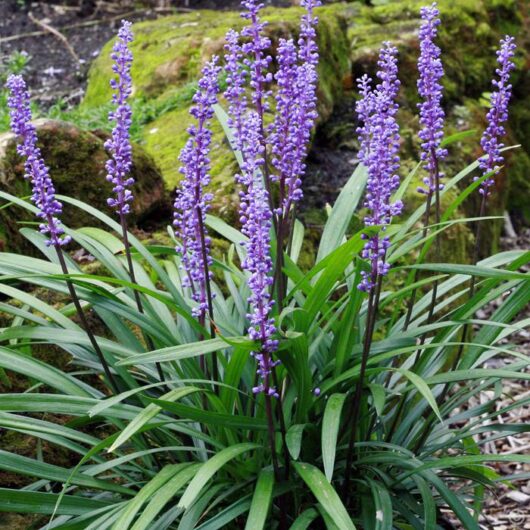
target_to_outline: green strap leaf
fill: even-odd
[[[289,530],[306,530],[309,526],[319,515],[318,511],[313,508],[309,508],[300,514],[297,518],[292,525]]]
[[[209,460],[203,464],[191,482],[188,486],[178,504],[178,507],[186,509],[194,502],[199,495],[206,484],[213,476],[219,470],[228,462],[243,453],[251,450],[261,448],[260,445],[252,443],[242,443],[223,449]]]
[[[391,497],[389,491],[381,484],[371,479],[367,479],[371,489],[375,507],[375,530],[393,530],[393,510]]]
[[[226,413],[209,411],[178,403],[169,402],[162,399],[149,399],[155,404],[165,410],[167,410],[182,418],[191,420],[206,424],[217,425],[239,429],[267,430],[267,422],[258,418],[236,414],[230,414]]]
[[[134,518],[144,503],[154,495],[176,472],[180,471],[184,464],[176,465],[169,465],[165,467],[160,471],[148,482],[141,489],[126,505],[122,511],[120,516],[112,527],[113,530],[121,530],[129,527]]]
[[[69,478],[70,474],[69,470],[64,468],[5,451],[0,450],[0,469],[6,471],[53,481],[62,482],[66,482]],[[79,472],[71,481],[74,484],[107,491],[112,491],[129,495],[133,493],[130,489],[112,482],[98,479],[89,476]]]
[[[334,205],[323,231],[317,255],[316,264],[337,248],[341,244],[352,217],[362,196],[366,183],[368,174],[365,165],[359,164],[341,191]]]
[[[301,444],[303,432],[307,424],[295,424],[290,426],[286,434],[286,444],[289,452],[291,456],[296,461],[299,457],[301,449]]]
[[[429,387],[422,378],[413,372],[409,370],[404,369],[400,368],[393,369],[404,375],[417,389],[420,393],[426,400],[441,422],[443,421],[442,417],[439,410],[436,400]]]
[[[409,268],[439,272],[451,274],[462,274],[466,275],[507,280],[525,280],[530,281],[530,274],[526,273],[520,273],[515,271],[503,270],[494,268],[475,265],[436,263],[432,263],[428,264],[419,264],[402,268]]]
[[[28,513],[33,514],[49,514],[53,513],[58,495],[51,493],[46,493],[23,490],[14,490],[6,488],[0,488],[0,512]],[[94,511],[108,506],[112,506],[112,503],[88,498],[71,495],[65,495],[59,508],[56,514],[63,515],[80,515]]]
[[[202,355],[208,354],[222,349],[230,347],[225,339],[219,338],[215,338],[198,342],[169,347],[145,353],[130,356],[118,362],[117,365],[123,365],[123,366],[173,361],[196,357]]]
[[[322,507],[340,530],[354,530],[356,528],[351,519],[338,494],[328,481],[323,473],[317,468],[309,464],[303,463],[293,462],[293,466],[302,479],[310,489]]]
[[[157,515],[161,512],[164,507],[183,486],[193,477],[200,465],[201,464],[183,464],[173,477],[169,481],[165,483],[163,488],[160,488],[152,498],[139,518],[130,530],[147,530]]]
[[[322,423],[322,456],[325,475],[328,481],[331,482],[333,474],[336,452],[337,441],[340,424],[340,420],[343,406],[346,398],[346,394],[340,394],[336,393],[331,395],[327,401]]]
[[[0,367],[37,379],[53,388],[70,395],[86,397],[90,396],[89,387],[68,374],[41,361],[21,354],[14,350],[0,346]],[[59,329],[55,329],[56,334],[63,332]],[[92,391],[92,395],[96,393],[96,391]]]
[[[263,469],[259,474],[253,496],[248,518],[246,523],[245,530],[263,530],[267,521],[267,516],[270,508],[274,483],[274,475],[272,470],[268,469]]]
[[[122,445],[137,432],[144,425],[152,419],[162,410],[160,406],[153,403],[151,403],[131,421],[108,450],[108,452],[112,452]],[[183,387],[171,391],[164,395],[164,399],[168,401],[173,400],[177,400],[193,392],[199,391],[201,389],[194,387]]]

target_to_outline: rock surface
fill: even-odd
[[[90,132],[84,131],[69,123],[53,120],[37,120],[35,123],[41,151],[44,159],[49,168],[57,193],[80,199],[106,213],[112,212],[105,201],[111,195],[112,185],[106,181],[105,165],[108,156],[104,148],[104,142],[108,135],[99,131]],[[131,205],[130,222],[134,223],[141,220],[163,204],[166,198],[162,177],[152,157],[146,153],[144,149],[135,145],[133,149],[133,164],[131,175],[136,181],[133,187],[134,199]],[[30,192],[29,183],[23,177],[24,166],[21,158],[16,152],[15,136],[10,133],[5,133],[0,136],[0,184],[2,190],[20,197],[28,196]],[[15,216],[11,207],[0,210],[0,247],[16,250],[22,243],[22,238],[18,232],[17,222],[32,220],[28,213],[19,208]],[[74,227],[86,225],[93,226],[98,223],[95,219],[82,211],[65,205],[63,217],[67,225]]]

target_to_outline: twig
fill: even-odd
[[[40,27],[46,32],[48,32],[52,34],[62,41],[64,45],[67,49],[70,54],[78,64],[81,62],[79,57],[64,35],[56,29],[49,25],[35,18],[30,11],[28,14],[29,19],[35,24]]]

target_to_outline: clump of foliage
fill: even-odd
[[[513,323],[530,300],[529,275],[518,270],[530,262],[530,251],[502,252],[468,265],[436,263],[440,237],[454,223],[474,223],[477,245],[506,147],[501,144],[511,91],[509,80],[515,46],[510,36],[501,41],[486,130],[482,137],[483,156],[455,175],[442,175],[446,151],[466,134],[443,138],[442,53],[436,44],[439,15],[435,4],[423,9],[418,83],[422,155],[414,170],[400,180],[397,49],[387,42],[382,46],[376,83],[365,75],[359,81],[360,163],[331,210],[312,266],[307,273],[297,265],[305,230],[296,216],[310,135],[315,120],[318,52],[315,43],[317,0],[304,0],[299,37],[279,41],[276,65],[269,53],[270,41],[264,35],[259,3],[243,0],[245,28],[228,33],[223,64],[216,56],[206,64],[194,95],[189,138],[180,156],[183,179],[175,200],[173,227],[167,230],[175,246],[145,245],[128,230],[127,217],[134,190],[131,165],[131,26],[124,21],[113,49],[114,70],[107,178],[115,187],[109,200],[117,221],[80,200],[55,195],[52,179],[36,145],[28,92],[21,76],[9,77],[11,121],[33,190],[32,203],[0,191],[1,198],[37,214],[41,229],[23,227],[20,232],[44,254],[41,259],[0,252],[0,309],[11,317],[0,331],[0,367],[38,381],[25,392],[0,394],[0,426],[69,450],[78,460],[72,468],[0,450],[0,469],[37,479],[23,489],[0,488],[0,510],[48,515],[45,529],[159,529],[280,528],[376,529],[441,528],[441,509],[448,507],[467,529],[476,529],[486,489],[502,479],[487,462],[530,462],[529,456],[485,454],[483,443],[529,430],[527,425],[502,424],[495,419],[514,407],[528,404],[530,396],[497,411],[503,380],[527,378],[528,358],[505,341],[528,322]],[[215,118],[221,122],[239,165],[240,230],[209,214],[211,121]],[[66,373],[27,354],[37,344],[56,345],[70,354],[77,371]],[[404,193],[418,172],[423,172],[425,202],[407,219],[399,219]],[[72,204],[109,229],[71,229],[61,221],[62,203]],[[85,272],[64,250],[71,242],[98,261],[98,275]],[[474,219],[451,218],[468,195],[481,192],[481,210]],[[47,302],[27,290],[29,284],[49,291],[72,303]],[[364,229],[350,234],[350,221],[361,202],[366,212]],[[212,235],[230,245],[222,259],[211,257]],[[502,302],[487,321],[475,318],[475,312],[502,297]],[[227,110],[218,105],[221,69],[225,71]],[[478,406],[470,405],[470,398],[480,392],[489,397]],[[485,368],[488,362],[502,355],[504,368]],[[447,192],[455,197],[443,211],[441,205]]]

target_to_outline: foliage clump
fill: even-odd
[[[129,209],[137,200],[130,170],[131,25],[124,21],[113,49],[112,139],[107,145],[106,178],[112,182],[112,217],[93,205],[54,193],[53,169],[46,166],[36,140],[28,93],[22,76],[10,76],[8,105],[32,201],[0,191],[7,211],[14,204],[39,218],[39,228],[22,231],[41,256],[0,252],[1,310],[9,316],[0,329],[0,378],[8,386],[11,371],[39,382],[25,391],[0,394],[0,426],[67,449],[76,463],[59,465],[12,450],[0,451],[0,470],[36,479],[29,487],[0,489],[0,511],[45,514],[48,528],[140,529],[291,528],[435,528],[443,526],[447,509],[466,529],[477,530],[486,489],[501,479],[488,462],[530,463],[528,455],[486,453],[485,443],[527,431],[526,426],[500,421],[515,405],[498,406],[503,381],[527,377],[528,358],[508,341],[522,326],[516,320],[530,301],[529,251],[502,252],[480,259],[480,242],[507,149],[503,144],[515,45],[511,36],[501,40],[482,137],[474,163],[446,175],[446,157],[470,132],[445,136],[438,27],[440,14],[435,3],[423,8],[418,82],[421,157],[407,169],[401,169],[399,51],[389,41],[382,44],[374,80],[365,74],[358,82],[360,162],[329,212],[312,264],[301,263],[306,231],[297,214],[311,131],[316,121],[318,62],[316,0],[301,0],[300,30],[294,38],[278,38],[277,62],[270,53],[272,42],[256,0],[243,0],[243,20],[226,35],[224,100],[217,100],[219,58],[207,63],[195,92],[179,169],[183,176],[176,196],[174,222],[165,245],[143,244],[128,229]],[[215,159],[214,115],[235,158],[234,190],[239,194],[238,218],[232,225],[208,213],[213,200],[208,186]],[[476,237],[470,264],[442,261],[441,235],[448,229],[470,225]],[[31,354],[44,345],[55,345],[69,354],[77,371],[63,371]],[[102,224],[106,230],[69,226],[66,205]],[[98,274],[84,272],[67,250],[69,243],[98,262]],[[408,190],[419,180],[421,198],[406,218],[401,214]],[[471,219],[455,215],[462,203],[477,195],[480,208]],[[59,294],[67,304],[48,303],[41,290]],[[212,252],[212,239],[223,239],[225,252]],[[500,300],[486,320],[479,314]],[[521,397],[516,406],[528,405],[530,397]],[[478,393],[485,397],[477,406],[472,400]]]

